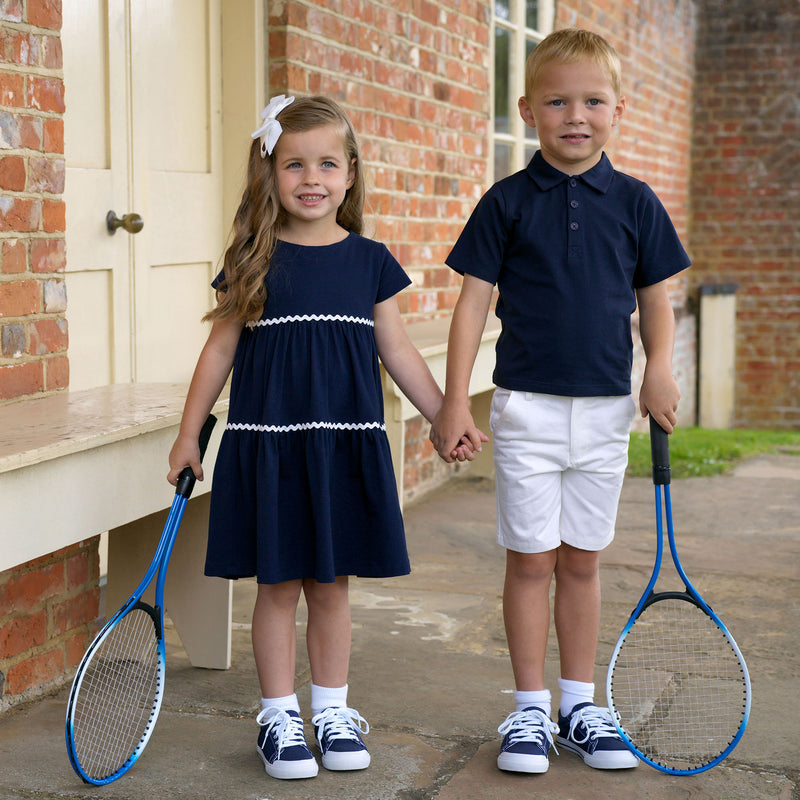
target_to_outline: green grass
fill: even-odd
[[[780,452],[800,456],[800,431],[783,431],[744,429],[724,430],[713,430],[694,427],[678,427],[670,437],[670,458],[673,478],[681,478],[724,474],[744,459],[760,454]],[[651,463],[649,434],[632,433],[629,451],[628,475],[639,477],[651,477]]]

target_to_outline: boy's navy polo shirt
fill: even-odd
[[[495,311],[503,324],[496,348],[495,384],[508,389],[566,396],[619,396],[631,392],[632,343],[630,318],[636,307],[635,289],[660,282],[690,266],[689,259],[666,212],[653,191],[643,182],[615,170],[604,153],[599,164],[581,175],[569,176],[550,166],[537,151],[527,168],[496,183],[480,200],[445,262],[455,270],[498,285],[499,297]]]

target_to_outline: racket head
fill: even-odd
[[[103,628],[92,643],[83,658],[74,678],[69,697],[66,721],[67,749],[72,767],[85,782],[97,785],[107,784],[122,776],[133,766],[149,740],[160,710],[164,690],[165,658],[162,610],[141,602],[134,602],[119,611]]]
[[[728,756],[743,735],[749,717],[751,694],[748,670],[736,642],[718,618],[686,592],[665,592],[654,595],[631,617],[616,643],[607,674],[607,701],[618,733],[633,752],[652,767],[670,774],[695,774],[710,769]]]

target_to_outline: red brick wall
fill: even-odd
[[[66,298],[63,274],[65,263],[64,232],[65,228],[63,134],[64,89],[61,74],[61,4],[59,0],[0,0],[0,224],[0,401],[65,389],[68,383]]]
[[[0,574],[0,712],[20,701],[39,695],[50,687],[57,688],[63,685],[64,677],[76,667],[96,630],[95,622],[99,612],[99,577],[98,536]]]
[[[796,100],[800,91],[800,8],[795,0],[700,0],[697,57],[696,111],[694,121],[693,199],[691,240],[697,266],[692,272],[692,288],[704,283],[737,283],[735,425],[754,427],[800,428],[800,146],[800,114]]]

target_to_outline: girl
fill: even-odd
[[[354,129],[341,108],[326,97],[285,98],[282,94],[267,105],[250,151],[246,187],[234,221],[232,242],[224,256],[224,270],[214,281],[219,304],[206,316],[214,322],[190,385],[179,433],[169,457],[171,484],[187,464],[202,479],[197,434],[233,368],[229,414],[214,470],[206,574],[226,578],[257,576],[258,590],[252,625],[253,648],[262,695],[258,749],[269,775],[280,779],[316,776],[318,765],[306,743],[294,686],[296,647],[295,613],[302,590],[308,607],[307,644],[312,676],[311,713],[323,766],[332,770],[365,769],[371,760],[360,735],[369,731],[366,721],[346,703],[351,634],[347,575],[382,577],[408,574],[410,567],[384,423],[378,357],[400,387],[429,421],[437,414],[443,398],[424,361],[406,335],[395,296],[411,282],[384,245],[361,237],[365,183]]]

